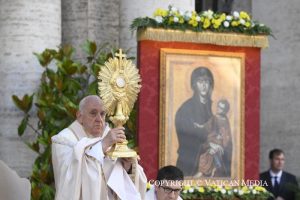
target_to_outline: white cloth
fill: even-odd
[[[145,200],[157,200],[155,189],[154,185],[153,187],[152,185],[151,188],[147,191],[145,196]],[[179,195],[177,199],[178,200],[182,200],[182,199]]]
[[[278,184],[280,183],[282,174],[282,170],[281,170],[277,173],[275,173],[271,170],[269,171],[270,175],[273,188],[275,185],[275,178],[274,178],[276,175]]]
[[[24,178],[20,178],[16,172],[10,168],[1,160],[0,161],[0,199],[3,200],[30,200],[31,189],[31,185],[28,179]]]
[[[118,199],[125,200],[137,200],[144,199],[146,188],[146,178],[142,168],[136,163],[136,172],[135,183],[133,183],[119,160],[114,161],[108,158],[103,154],[101,141],[108,133],[110,129],[107,125],[101,138],[88,138],[82,126],[76,120],[67,128],[63,130],[58,134],[52,137],[52,158],[55,180],[56,193],[55,200],[64,200],[68,199],[73,200],[108,200],[115,199],[114,195],[111,190],[118,195]]]

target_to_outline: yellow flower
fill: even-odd
[[[232,21],[231,24],[233,27],[238,26],[239,25],[239,21]]]
[[[231,190],[233,188],[230,186],[225,186],[226,191],[227,190]]]
[[[216,20],[214,19],[212,20],[213,26],[215,29],[219,28],[220,24],[221,26],[222,21],[220,19]]]
[[[256,186],[254,189],[257,191],[262,192],[266,192],[266,189],[265,188],[260,186]]]
[[[251,25],[251,22],[249,21],[248,20],[245,24],[245,25],[248,29]]]
[[[183,17],[179,18],[179,23],[182,24],[184,23],[184,19],[182,18]]]
[[[188,23],[194,27],[195,27],[199,24],[198,23],[195,18],[192,17],[189,21]]]
[[[203,16],[201,16],[200,21],[203,23],[205,19]]]
[[[205,18],[203,23],[203,27],[204,29],[208,28],[211,24],[210,20],[207,18]]]
[[[177,11],[175,14],[175,16],[179,17],[178,18],[183,16]]]
[[[151,187],[150,181],[149,183],[148,181],[146,186],[147,190],[149,190]]]
[[[168,11],[160,8],[159,8],[154,12],[153,16],[154,14],[154,18],[155,16],[159,16],[166,17],[168,15]]]
[[[213,190],[216,192],[222,191],[221,190],[222,188],[218,186]]]
[[[198,26],[198,22],[196,21],[195,20],[192,24],[193,27],[197,27]]]
[[[206,190],[202,187],[199,187],[198,191],[201,193],[204,193],[205,191]]]
[[[243,11],[241,11],[240,14],[240,18],[248,20],[250,20],[250,17],[247,12]]]
[[[224,21],[226,18],[226,14],[224,12],[220,17],[219,19],[222,21]]]
[[[248,187],[247,186],[243,186],[245,187],[242,187],[242,191],[245,193],[248,193],[249,191]]]
[[[183,190],[188,190],[192,187],[190,185],[184,185]]]

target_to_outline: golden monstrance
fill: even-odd
[[[131,60],[126,60],[126,55],[122,53],[122,49],[119,49],[119,53],[116,53],[114,58],[109,58],[109,60],[102,66],[98,77],[99,81],[98,85],[99,85],[100,96],[103,101],[107,114],[110,118],[115,127],[122,127],[126,122],[133,107],[136,100],[141,87],[140,83],[141,81],[140,76],[136,67]],[[114,159],[122,157],[137,157],[137,153],[133,150],[129,149],[127,146],[128,141],[123,142],[115,144],[107,154],[110,157]]]

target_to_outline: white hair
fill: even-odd
[[[95,95],[90,95],[85,97],[80,101],[79,106],[79,112],[82,113],[84,112],[85,107],[89,100],[93,99],[97,99],[98,100],[102,103],[102,101],[99,96]]]

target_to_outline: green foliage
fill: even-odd
[[[42,73],[38,90],[33,94],[29,95],[27,94],[20,98],[15,95],[12,96],[12,100],[19,109],[24,112],[24,116],[18,128],[18,133],[21,137],[28,128],[28,132],[33,131],[36,136],[35,140],[30,142],[24,141],[30,149],[37,153],[37,157],[34,163],[30,179],[32,188],[32,199],[35,200],[39,199],[46,200],[54,199],[55,190],[54,189],[54,180],[51,156],[51,137],[72,123],[75,119],[79,101],[85,96],[91,94],[98,94],[97,77],[101,67],[105,62],[109,58],[113,56],[116,50],[107,44],[99,46],[94,42],[90,41],[86,41],[83,48],[87,55],[85,63],[81,63],[73,58],[74,48],[68,45],[61,47],[57,50],[53,49],[46,49],[41,53],[34,53],[40,64],[45,69]],[[135,111],[133,111],[126,125],[127,131],[127,137],[132,148],[135,147]],[[36,116],[38,119],[37,128],[30,124],[30,118]],[[35,108],[32,107],[34,102]]]

